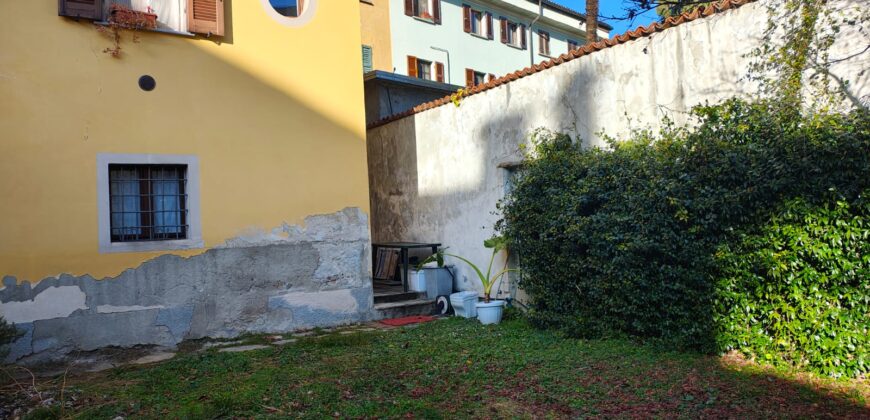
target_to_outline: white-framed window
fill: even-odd
[[[550,57],[550,35],[548,32],[541,30],[538,31],[539,45],[539,54],[543,56]]]
[[[471,10],[470,14],[471,32],[477,35],[485,36],[484,27],[483,13],[479,11],[475,10]]]
[[[432,62],[424,60],[418,59],[417,62],[417,74],[419,78],[429,80],[433,80],[432,75]]]
[[[97,155],[98,243],[100,253],[160,251],[203,248],[200,217],[199,165],[197,156],[186,155],[120,154],[102,153]]]

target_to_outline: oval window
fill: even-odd
[[[303,24],[310,20],[316,5],[317,0],[262,0],[268,14],[278,22],[288,26],[298,26]]]
[[[303,13],[305,4],[304,0],[268,0],[273,9],[281,15],[287,17],[299,17]]]

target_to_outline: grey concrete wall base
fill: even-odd
[[[373,309],[370,246],[367,216],[359,209],[350,208],[334,214],[313,216],[306,219],[305,226],[284,225],[269,232],[252,231],[196,256],[185,258],[165,254],[111,278],[97,280],[89,276],[62,275],[35,283],[17,283],[13,277],[6,277],[0,293],[0,314],[23,331],[23,335],[10,345],[6,362],[31,363],[62,360],[74,352],[86,352],[110,346],[125,347],[148,345],[171,347],[184,340],[208,337],[227,338],[250,332],[284,332],[315,327],[324,327],[368,321],[378,316]]]

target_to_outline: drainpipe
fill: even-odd
[[[450,74],[450,55],[448,50],[441,48],[433,46],[430,46],[431,49],[445,53],[447,57],[446,63],[447,83],[451,85]]]
[[[543,8],[542,1],[544,0],[539,0],[538,3],[539,7],[539,11],[538,16],[536,16],[534,20],[530,23],[529,28],[529,38],[528,42],[530,54],[530,66],[534,66],[535,62],[534,53],[534,38],[532,34],[534,33],[533,27],[538,20],[542,17],[543,13]]]

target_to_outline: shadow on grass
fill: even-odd
[[[342,417],[420,417],[431,418],[486,417],[713,417],[762,418],[803,417],[868,418],[870,386],[866,381],[835,381],[806,374],[767,369],[732,356],[720,357],[662,351],[658,347],[619,340],[580,340],[564,338],[552,332],[535,330],[522,319],[510,319],[498,326],[485,327],[472,320],[451,319],[414,328],[306,338],[292,345],[244,353],[193,352],[161,364],[120,368],[107,372],[71,376],[64,391],[65,415],[80,418],[146,417],[207,418],[235,416],[314,417],[338,415]],[[38,384],[44,399],[54,398],[55,404],[32,413],[32,418],[58,418],[61,378]],[[6,399],[3,406],[13,406],[17,402]],[[14,390],[14,384],[6,384],[2,390]]]

